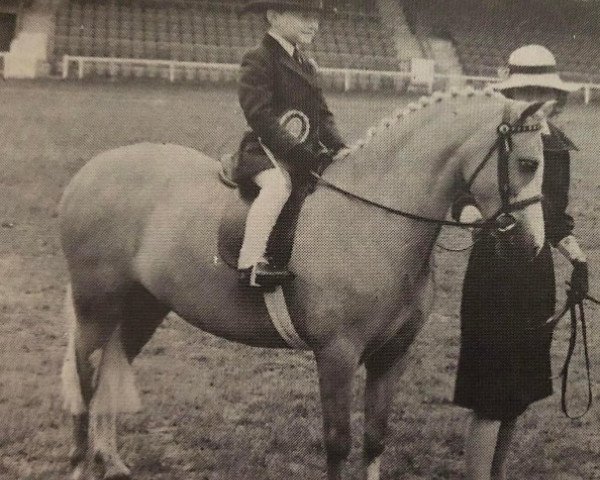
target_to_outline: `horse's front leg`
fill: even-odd
[[[327,480],[342,480],[343,461],[348,457],[351,447],[350,409],[352,393],[352,383],[359,359],[354,346],[349,342],[341,340],[330,343],[326,349],[315,353],[318,368],[324,427],[324,438],[327,460]]]
[[[368,480],[380,480],[380,459],[385,447],[385,440],[390,409],[393,401],[396,382],[405,369],[408,360],[407,352],[423,323],[420,316],[415,316],[408,320],[395,337],[365,361],[366,372],[365,403],[364,462],[364,477]]]

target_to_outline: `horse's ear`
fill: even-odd
[[[546,102],[532,102],[526,105],[520,116],[520,120],[523,121],[530,117],[536,120],[541,121],[549,117],[554,108],[556,104],[556,100],[551,100]]]
[[[536,113],[536,117],[542,120],[549,118],[550,115],[554,109],[558,101],[554,100],[549,100],[551,101],[544,102],[539,108]]]

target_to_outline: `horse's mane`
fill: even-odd
[[[350,146],[351,151],[350,156],[358,152],[365,147],[369,145],[374,138],[411,114],[419,111],[431,105],[440,103],[445,100],[460,97],[468,98],[477,97],[493,97],[506,100],[505,96],[489,87],[482,90],[477,90],[470,86],[462,89],[454,87],[445,92],[435,92],[429,96],[423,96],[416,102],[409,103],[406,107],[396,109],[390,117],[385,117],[380,121],[378,125],[368,128],[364,137],[358,139],[354,144]]]

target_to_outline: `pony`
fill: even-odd
[[[329,167],[301,210],[289,265],[296,279],[282,288],[294,328],[315,356],[322,404],[327,479],[340,480],[351,447],[350,408],[353,377],[360,365],[366,368],[363,474],[367,480],[378,480],[389,412],[393,402],[395,381],[406,367],[406,353],[426,319],[432,300],[430,257],[443,220],[457,193],[469,187],[508,261],[527,261],[535,256],[545,241],[540,199],[543,157],[539,127],[551,108],[551,103],[531,105],[506,99],[499,94],[469,89],[425,97],[385,119],[352,148],[352,153]],[[93,462],[101,464],[104,480],[131,479],[131,471],[120,458],[116,445],[116,415],[140,408],[131,364],[168,312],[174,312],[194,326],[218,336],[251,346],[289,348],[271,322],[262,293],[238,286],[237,273],[217,256],[219,223],[227,203],[235,193],[218,181],[219,163],[200,152],[178,145],[141,143],[108,150],[95,156],[77,173],[66,188],[59,207],[61,243],[71,278],[65,301],[70,328],[62,375],[65,404],[73,419],[73,445],[70,455],[74,479],[89,478]],[[505,152],[494,162],[492,153],[499,148]],[[514,222],[515,229],[504,224],[507,214]],[[409,216],[395,214],[394,208],[410,212]],[[502,216],[502,225],[494,228],[494,221]],[[327,184],[352,193],[347,196]],[[497,125],[503,124],[506,135],[502,136]]]

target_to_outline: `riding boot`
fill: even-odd
[[[239,283],[248,286],[273,286],[290,279],[290,272],[274,267],[264,259],[269,237],[283,207],[287,201],[291,192],[291,183],[288,177],[284,176],[280,170],[274,168],[262,172],[254,178],[255,183],[260,187],[260,191],[250,208],[247,218],[244,238],[238,262]]]

